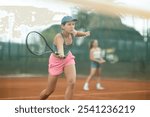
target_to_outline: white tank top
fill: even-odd
[[[101,57],[101,51],[99,50],[97,50],[93,52],[94,59],[100,59]]]

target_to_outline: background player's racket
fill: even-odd
[[[49,53],[55,53],[57,55],[59,54],[55,52],[48,44],[44,36],[38,32],[36,31],[32,31],[28,33],[26,37],[26,45],[28,50],[33,54],[37,56],[39,56]]]
[[[111,48],[108,49],[103,49],[100,51],[96,51],[93,53],[93,57],[96,59],[100,59],[102,62],[103,64],[104,60],[107,60],[105,61],[113,64],[118,62],[119,61],[119,57],[114,53],[115,51],[115,49]]]
[[[119,61],[119,57],[118,57],[116,53],[115,55],[115,49],[113,48],[109,48],[107,49],[103,49],[102,52],[102,57],[107,61],[113,64],[118,62]]]

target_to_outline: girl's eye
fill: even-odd
[[[74,27],[75,23],[68,23],[69,26],[73,25]]]
[[[75,25],[73,22],[71,25]]]
[[[72,23],[68,23],[69,27],[71,24]]]
[[[72,21],[72,25],[75,25],[74,21],[73,23]]]

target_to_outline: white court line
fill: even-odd
[[[135,91],[124,91],[112,92],[108,92],[94,93],[88,93],[88,91],[84,92],[87,94],[75,94],[74,96],[78,97],[85,96],[89,96],[104,95],[108,95],[121,94],[125,94],[140,93],[150,93],[150,90],[137,90]],[[13,99],[11,100],[20,99],[29,99],[40,98],[37,96],[30,96],[28,97],[12,97],[4,98],[0,98],[0,100],[5,99],[3,100],[8,99],[8,100],[11,99],[9,100]],[[60,97],[64,97],[64,95],[52,95],[49,97],[57,97],[55,98]]]

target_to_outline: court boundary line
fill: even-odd
[[[84,94],[80,94],[78,93],[79,94],[74,94],[74,97],[86,96],[90,96],[103,95],[108,95],[121,94],[125,94],[140,93],[148,93],[149,92],[150,94],[150,90],[134,90],[132,91],[118,91],[114,92],[116,91],[112,92],[105,92],[93,93],[89,93],[89,91],[85,91]],[[16,100],[19,99],[17,100],[21,99],[23,100],[24,99],[30,99],[39,98],[39,96],[30,96],[26,97],[12,97],[4,98],[0,98],[0,100]],[[56,98],[59,97],[64,97],[64,94],[60,95],[53,95],[49,96],[54,98],[55,96]]]

